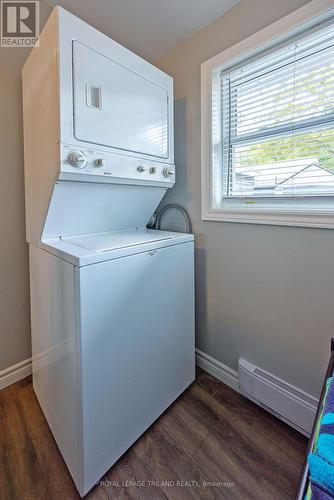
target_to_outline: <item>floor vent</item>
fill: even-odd
[[[316,410],[317,400],[304,392],[241,358],[238,360],[238,375],[240,391],[245,395],[301,432],[306,435],[310,434]]]

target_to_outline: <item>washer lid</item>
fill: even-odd
[[[105,252],[117,249],[160,241],[171,239],[174,237],[172,236],[163,236],[155,231],[153,230],[143,229],[141,230],[134,230],[118,231],[80,236],[63,237],[62,240],[79,246],[95,252]]]

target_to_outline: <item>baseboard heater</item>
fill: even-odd
[[[309,436],[315,416],[318,401],[307,394],[273,375],[247,361],[239,357],[238,366],[238,375],[240,392],[296,429],[305,435]]]

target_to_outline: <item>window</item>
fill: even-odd
[[[311,35],[268,56],[221,75],[223,146],[223,169],[226,180],[224,196],[230,197],[243,196],[257,197],[334,195],[334,29],[327,29],[322,32]]]
[[[210,147],[210,174],[203,179],[209,182],[209,205],[203,218],[255,222],[276,223],[289,223],[333,227],[334,216],[334,24],[328,20],[320,25],[301,29],[298,34],[285,33],[285,42],[280,40],[268,47],[258,47],[256,53],[243,57],[241,62],[234,59],[212,68]],[[307,215],[316,216],[316,223],[311,223]]]

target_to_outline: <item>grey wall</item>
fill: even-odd
[[[318,396],[329,352],[329,340],[334,331],[334,231],[324,230],[201,221],[200,213],[200,64],[204,61],[305,4],[305,0],[242,0],[237,6],[159,61],[158,65],[175,78],[175,113],[177,182],[162,203],[179,202],[187,208],[191,216],[196,239],[197,347],[233,369],[237,368],[238,357],[242,356],[313,395]]]
[[[24,194],[23,148],[22,125],[21,71],[30,49],[20,48],[6,48],[0,47],[0,145],[1,157],[0,180],[0,328],[0,371],[30,357],[30,323],[28,251],[25,241]],[[41,18],[42,27],[51,12],[50,7],[40,0]]]
[[[175,77],[177,186],[168,195],[164,202],[175,200],[186,206],[191,215],[197,242],[197,344],[199,348],[231,367],[236,368],[237,359],[241,355],[314,395],[318,393],[328,353],[328,341],[334,330],[334,273],[333,260],[334,232],[323,230],[288,228],[205,222],[200,220],[200,63],[307,2],[300,0],[243,0],[235,8],[158,62],[160,66]],[[28,54],[26,49],[0,49],[0,125],[1,170],[0,198],[0,371],[30,356],[28,253],[25,241],[21,85],[21,68]],[[52,9],[41,0],[41,26]]]

